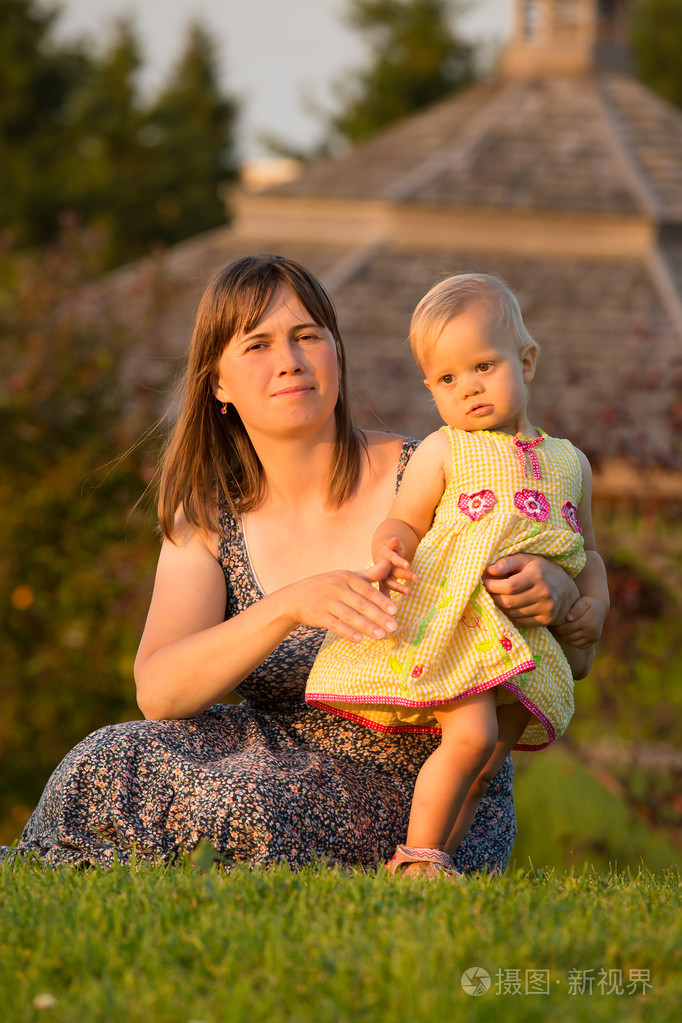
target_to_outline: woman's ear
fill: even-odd
[[[528,345],[521,351],[520,356],[522,366],[523,382],[530,383],[533,379],[535,375],[537,359],[538,349],[535,345]]]
[[[224,404],[231,404],[231,399],[226,388],[221,384],[219,379],[215,377],[212,382],[212,389],[216,399]]]

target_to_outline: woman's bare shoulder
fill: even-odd
[[[406,438],[397,434],[372,431],[365,431],[364,435],[369,462],[374,472],[385,473],[393,473],[401,458]]]
[[[202,548],[218,560],[219,537],[217,533],[201,529],[189,521],[182,505],[179,505],[175,515],[172,535],[166,542],[177,548]]]
[[[362,434],[366,440],[368,446],[395,446],[400,447],[406,439],[403,435],[395,433],[376,431],[364,430]]]
[[[375,431],[362,431],[369,451],[378,457],[394,458],[399,457],[401,451],[408,438],[398,434],[392,433],[386,433]]]

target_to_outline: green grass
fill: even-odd
[[[678,1020],[682,994],[682,886],[679,873],[513,872],[503,877],[476,877],[459,886],[450,882],[392,881],[382,874],[321,869],[294,873],[283,867],[266,871],[237,870],[229,874],[186,862],[177,867],[78,871],[24,863],[0,866],[0,995],[3,1023],[46,1019],[58,1023],[143,1023],[257,1023],[261,1021],[403,1023],[443,1020],[589,1020],[601,1021]],[[492,978],[491,988],[478,998],[464,992],[459,981],[464,969],[482,966]],[[571,970],[593,971],[593,993],[569,994]],[[598,986],[599,971],[622,971],[623,994]],[[527,971],[539,971],[540,988],[549,985],[549,993],[525,994]],[[627,990],[634,971],[648,971],[650,990]],[[57,1003],[41,1012],[34,1005],[35,997],[50,993]],[[500,984],[512,985],[518,971],[522,994],[497,992]]]

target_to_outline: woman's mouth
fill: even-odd
[[[298,384],[285,388],[273,393],[272,397],[297,397],[311,392],[314,388],[311,386],[302,385]]]

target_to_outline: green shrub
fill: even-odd
[[[0,834],[12,838],[60,757],[88,732],[105,723],[137,716],[131,670],[148,600],[158,544],[151,515],[135,507],[154,473],[154,444],[136,444],[153,415],[146,393],[122,382],[121,367],[149,325],[153,288],[139,323],[123,326],[104,302],[99,304],[94,315],[84,315],[89,277],[98,264],[89,237],[68,231],[60,247],[29,259],[4,251],[0,297],[0,328],[3,337],[0,380],[0,594],[3,620],[0,635],[0,686],[3,712],[0,721]]]

